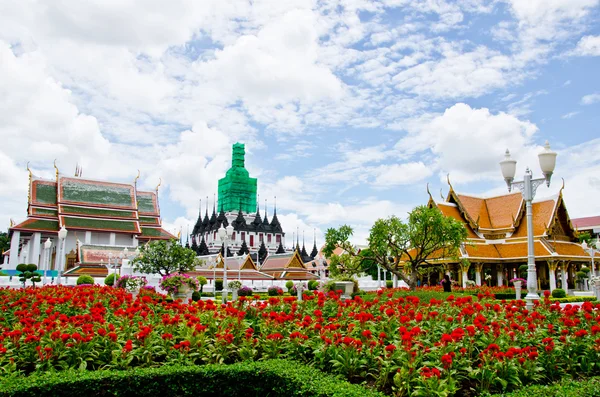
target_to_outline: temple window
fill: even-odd
[[[271,235],[271,234],[267,234],[267,242],[270,243],[271,243],[272,238]]]
[[[245,232],[241,232],[241,240],[244,241],[245,241]]]

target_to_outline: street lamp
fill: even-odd
[[[61,281],[62,270],[63,269],[66,259],[66,255],[65,250],[66,238],[68,233],[67,229],[63,225],[59,231],[58,233],[58,237],[61,243],[61,254],[59,258],[59,262],[57,278],[57,284],[61,286],[62,280]]]
[[[539,300],[540,298],[537,292],[537,276],[535,263],[534,248],[532,214],[532,202],[535,196],[537,188],[545,182],[548,187],[555,167],[557,153],[551,150],[547,140],[543,151],[538,155],[540,167],[545,178],[533,179],[531,170],[527,167],[524,177],[524,181],[514,182],[514,178],[516,171],[516,161],[510,157],[510,153],[508,149],[506,150],[505,157],[500,163],[502,174],[507,184],[509,192],[515,187],[520,190],[526,203],[527,229],[528,262],[527,283],[527,288],[528,292],[525,298],[528,309],[533,309],[533,300]]]
[[[584,250],[585,251],[590,255],[592,260],[591,265],[592,275],[596,276],[595,272],[594,263],[594,255],[596,251],[600,251],[600,236],[598,236],[596,241],[595,244],[589,245],[587,243],[584,239],[583,243],[581,245]],[[594,250],[593,245],[597,246],[596,247],[596,250]]]
[[[234,229],[230,224],[225,229],[222,225],[218,230],[218,234],[220,239],[223,243],[224,247],[224,266],[223,285],[222,302],[225,304],[227,301],[227,296],[228,292],[227,287],[227,261],[228,243],[232,236]]]
[[[47,271],[49,270],[50,258],[50,251],[52,244],[52,243],[49,237],[44,244],[45,254],[44,277],[43,275],[43,285],[46,285],[47,281]]]

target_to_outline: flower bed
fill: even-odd
[[[21,289],[0,289],[0,375],[72,369],[126,369],[178,364],[182,365],[225,364],[241,361],[256,361],[281,357],[311,365],[320,370],[341,375],[353,382],[368,382],[380,390],[401,395],[472,395],[485,391],[498,392],[514,390],[524,385],[546,383],[568,376],[591,376],[600,374],[600,305],[586,302],[579,307],[562,307],[545,299],[530,313],[522,301],[495,302],[485,295],[423,300],[399,290],[381,292],[366,299],[357,296],[353,301],[340,301],[336,293],[307,295],[301,303],[294,297],[269,297],[265,302],[243,297],[225,307],[212,301],[200,301],[187,304],[177,301],[169,302],[161,294],[145,293],[136,299],[122,289],[96,286],[76,288],[60,286]]]

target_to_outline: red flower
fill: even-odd
[[[133,349],[132,344],[132,340],[127,340],[127,341],[122,350],[124,351],[122,352],[129,352]]]
[[[452,365],[453,359],[452,361],[452,357],[450,354],[446,354],[441,357],[441,361],[445,369],[447,369]]]
[[[391,344],[385,347],[385,351],[392,353],[393,352],[396,350],[396,346]]]

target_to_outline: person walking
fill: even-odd
[[[443,279],[442,282],[442,284],[444,292],[451,292],[451,283],[449,275],[446,274]]]

